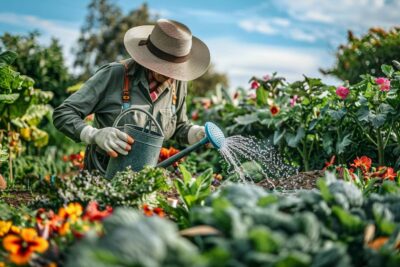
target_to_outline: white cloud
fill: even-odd
[[[12,13],[0,13],[0,23],[2,23],[16,26],[26,28],[27,31],[37,30],[41,33],[40,40],[42,42],[48,44],[53,36],[54,37],[57,38],[62,46],[67,65],[72,68],[73,62],[73,57],[71,53],[71,50],[79,36],[79,26],[76,24],[72,24],[68,22],[43,19],[35,16],[28,15],[24,15]]]
[[[274,4],[287,11],[290,16],[301,21],[318,22],[323,22],[333,24],[340,27],[346,28],[359,28],[363,29],[375,26],[390,27],[399,24],[399,19],[400,1],[394,0],[338,0],[332,1],[310,0],[295,1],[289,0],[276,0]]]
[[[245,19],[238,22],[239,27],[249,32],[256,32],[268,35],[276,34],[277,33],[277,29],[271,25],[268,21],[264,20]]]
[[[290,81],[298,80],[303,78],[302,74],[312,77],[323,77],[318,71],[318,67],[330,67],[333,63],[333,59],[324,49],[290,47],[266,45],[250,43],[245,42],[231,38],[214,38],[205,40],[210,49],[213,61],[217,70],[227,73],[232,87],[242,86],[248,89],[248,80],[255,75],[261,77],[266,74],[270,74],[276,71],[282,76],[286,78]],[[334,84],[335,80],[324,77],[324,81]]]

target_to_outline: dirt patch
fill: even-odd
[[[275,185],[275,189],[280,190],[293,190],[306,189],[310,190],[316,188],[316,181],[320,178],[324,176],[324,171],[320,170],[316,171],[303,172],[287,178],[263,180],[256,184],[268,190],[273,190]]]
[[[17,207],[17,206],[21,206],[26,205],[34,199],[34,197],[30,191],[23,191],[11,190],[9,191],[1,191],[0,194],[0,200],[1,200],[9,204],[9,205]]]

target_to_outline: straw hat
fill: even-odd
[[[124,37],[124,45],[130,55],[136,62],[149,69],[161,74],[178,80],[185,81],[193,80],[199,77],[205,73],[210,64],[210,53],[208,47],[199,39],[191,35],[190,29],[186,26],[176,21],[164,19],[159,19],[155,25],[147,25],[135,27],[128,30]]]

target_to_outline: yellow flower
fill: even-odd
[[[5,267],[6,266],[4,262],[0,262],[0,267]]]
[[[36,252],[42,253],[46,251],[49,245],[47,240],[43,238],[39,237],[35,229],[31,228],[25,228],[27,229],[22,229],[19,235],[10,234],[6,236],[3,240],[3,245],[4,249],[10,253],[10,260],[14,263],[18,265],[22,265],[28,263],[33,253]]]
[[[69,203],[67,207],[64,208],[60,208],[59,212],[59,216],[65,220],[67,221],[68,219],[71,223],[75,223],[82,214],[83,213],[83,209],[81,205],[78,203]]]
[[[21,232],[21,228],[17,226],[12,225],[11,228],[11,232],[16,234],[20,234]]]
[[[8,233],[12,225],[12,222],[8,221],[4,221],[0,220],[0,237],[1,237]]]

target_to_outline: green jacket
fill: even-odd
[[[53,117],[53,123],[56,128],[77,142],[80,142],[80,134],[82,130],[86,125],[84,118],[90,114],[95,113],[94,127],[99,128],[108,127],[112,126],[117,116],[120,114],[122,106],[122,93],[124,80],[125,66],[121,63],[110,63],[103,66],[83,85],[81,89],[70,96],[58,107],[54,110]],[[176,102],[175,107],[172,103],[172,88],[165,88],[154,103],[150,99],[149,87],[147,79],[147,69],[131,60],[128,60],[129,66],[127,73],[130,78],[130,96],[131,106],[137,107],[145,110],[149,112],[156,118],[164,132],[165,140],[172,138],[176,140],[181,144],[188,144],[188,132],[191,125],[188,120],[186,110],[187,83],[180,81],[174,81],[176,90]],[[143,127],[147,117],[142,113],[136,112],[128,115],[127,122]]]

